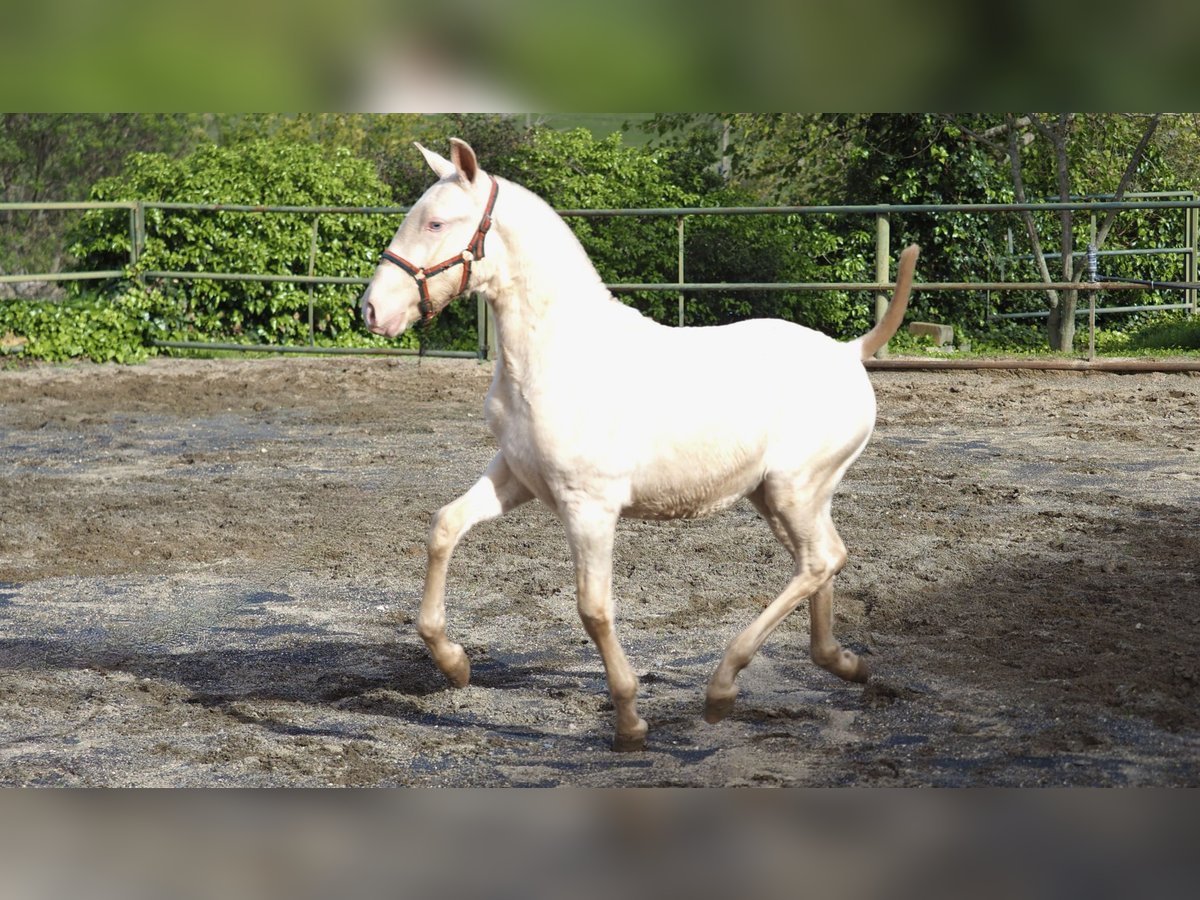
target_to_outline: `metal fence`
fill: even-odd
[[[1099,255],[1174,253],[1184,256],[1185,277],[1181,282],[1137,283],[1131,281],[1075,282],[1009,281],[1002,279],[991,281],[917,282],[917,289],[927,292],[1082,291],[1090,298],[1088,305],[1077,309],[1077,315],[1088,315],[1093,345],[1096,314],[1142,310],[1186,309],[1197,315],[1198,257],[1200,246],[1200,199],[1192,191],[1168,197],[1141,195],[1119,201],[1091,198],[1071,202],[789,206],[703,207],[557,210],[563,217],[666,217],[676,221],[678,274],[676,282],[616,283],[607,285],[614,293],[658,291],[678,293],[678,324],[685,324],[685,293],[756,291],[761,292],[810,292],[843,291],[874,294],[877,317],[882,312],[895,285],[889,279],[892,219],[914,214],[1011,214],[1029,212],[1055,213],[1065,210],[1090,214],[1094,225],[1096,215],[1111,210],[1178,210],[1185,218],[1185,246],[1104,251]],[[321,215],[404,215],[410,207],[279,206],[140,201],[0,203],[0,211],[126,209],[129,215],[130,253],[128,270],[78,271],[54,273],[0,274],[0,283],[55,282],[122,279],[215,280],[309,284],[309,345],[277,345],[192,341],[155,341],[157,346],[181,349],[300,353],[414,355],[419,350],[393,347],[316,347],[312,323],[311,286],[321,284],[365,286],[370,278],[314,275]],[[697,217],[748,215],[837,216],[870,217],[875,225],[875,280],[870,282],[739,282],[699,283],[686,281],[685,237],[687,220]],[[312,215],[312,237],[307,274],[140,270],[138,266],[146,243],[146,211],[150,210]],[[1097,306],[1097,292],[1143,290],[1156,287],[1182,291],[1182,303],[1110,307]],[[494,353],[494,333],[486,306],[480,299],[477,303],[478,348],[474,351],[431,350],[428,355],[485,358]],[[993,318],[1047,315],[1043,312],[995,314]]]
[[[1179,286],[1183,293],[1183,303],[1133,306],[1107,306],[1094,308],[1095,315],[1153,310],[1187,310],[1193,314],[1197,313],[1197,294],[1196,290],[1198,234],[1200,230],[1200,210],[1193,207],[1184,209],[1183,242],[1181,246],[1133,248],[1095,251],[1092,262],[1108,258],[1182,255],[1186,283]],[[1034,255],[1015,253],[1013,231],[1009,228],[1007,236],[1006,253],[996,259],[1002,282],[1008,264],[1034,261]],[[1139,192],[1127,194],[1126,200],[1180,200],[1195,201],[1198,195],[1193,191],[1171,191],[1167,192]],[[1048,317],[1048,310],[1027,312],[993,313],[988,317],[997,320]],[[1089,243],[1094,243],[1097,232],[1097,211],[1093,208],[1090,213]],[[1150,289],[1161,287],[1171,289],[1174,285],[1169,282],[1147,282],[1139,281],[1135,283]],[[1112,195],[1093,195],[1077,198],[1082,201],[1112,201]],[[1045,261],[1061,260],[1062,252],[1047,252],[1043,254]],[[1073,259],[1086,259],[1091,249],[1073,251]],[[1083,314],[1085,310],[1079,309],[1076,314]]]

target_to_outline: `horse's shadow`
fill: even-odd
[[[361,642],[349,638],[317,637],[317,628],[305,629],[311,638],[287,647],[228,646],[183,650],[136,648],[89,639],[87,631],[67,637],[29,637],[0,639],[0,670],[20,681],[21,673],[81,672],[126,674],[156,687],[161,702],[211,709],[233,721],[287,737],[325,737],[337,740],[372,739],[363,717],[379,716],[405,726],[462,730],[479,729],[514,742],[537,746],[551,736],[551,730],[508,722],[473,704],[448,706],[425,698],[453,691],[418,640],[402,637],[394,642]],[[472,662],[472,684],[490,691],[515,691],[541,697],[593,695],[598,713],[592,726],[570,736],[553,730],[555,745],[571,744],[578,753],[603,752],[609,747],[607,691],[601,667],[567,670],[551,654],[544,660],[522,653],[520,661],[497,658],[481,647],[466,646]],[[714,750],[684,751],[664,740],[660,749],[675,756],[703,758]],[[698,710],[672,709],[682,723]],[[95,702],[105,702],[90,691]]]
[[[394,642],[365,642],[318,636],[287,647],[254,647],[231,645],[213,649],[155,650],[89,640],[87,631],[68,637],[29,637],[0,639],[0,667],[20,679],[20,673],[65,672],[122,673],[161,687],[162,702],[194,705],[220,712],[230,719],[288,736],[362,737],[361,715],[380,716],[421,727],[482,728],[512,738],[537,739],[545,736],[539,732],[488,720],[486,713],[463,709],[448,712],[422,698],[454,690],[434,665],[422,643],[402,638]],[[472,684],[491,690],[518,690],[541,695],[556,690],[578,690],[579,674],[536,661],[510,662],[493,658],[480,648],[467,647],[473,662]],[[303,714],[278,715],[270,706],[285,702],[291,710],[308,710]],[[596,692],[603,690],[603,675],[596,672]]]

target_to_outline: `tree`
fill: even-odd
[[[442,115],[350,113],[257,113],[209,115],[204,118],[209,134],[221,146],[237,146],[267,138],[320,145],[328,152],[344,149],[374,164],[381,180],[390,185],[399,203],[414,203],[429,185],[429,170],[412,145],[415,140],[443,153],[450,137],[458,137],[470,143],[489,170],[499,175],[508,175],[514,154],[532,139],[532,129],[525,127],[524,118],[497,114],[448,114]]]
[[[719,155],[728,158],[730,188],[744,191],[750,203],[815,205],[996,202],[1007,198],[986,150],[961,141],[957,126],[931,114],[777,114],[667,115],[654,118],[660,141],[669,144],[707,139],[714,164]],[[892,216],[892,246],[915,241],[922,245],[921,279],[954,282],[969,272],[985,271],[1000,239],[998,225],[984,217],[961,214],[942,216],[908,214]],[[799,242],[792,252],[810,255],[808,280],[873,280],[874,220],[869,216],[804,217],[804,227],[812,239]],[[953,324],[977,326],[985,314],[985,297],[919,291],[913,299],[914,314]],[[866,322],[869,304],[865,294],[843,300],[862,312],[842,317],[846,328]],[[801,309],[827,306],[830,297],[812,294],[796,300],[796,319],[806,321]],[[824,312],[816,319],[829,321]]]
[[[154,150],[176,156],[205,141],[200,115],[110,114],[7,114],[0,115],[0,201],[11,202],[68,201],[84,199],[94,181],[118,174],[129,152]],[[79,214],[38,211],[6,211],[0,215],[0,272],[60,272],[67,263],[63,231]]]
[[[1200,171],[1200,116],[1171,115],[1166,133],[1159,138],[1160,115],[1064,114],[1060,115],[800,114],[670,114],[652,119],[661,143],[707,140],[711,159],[728,158],[730,184],[750,192],[765,204],[868,204],[1024,202],[1099,194],[1121,198],[1134,189],[1159,190],[1193,186]],[[893,245],[916,239],[923,247],[920,267],[923,280],[964,281],[986,271],[1003,252],[1003,218],[965,214],[899,215],[892,222]],[[1036,276],[1046,281],[1079,281],[1081,266],[1072,253],[1081,244],[1077,217],[1068,211],[1060,215],[1025,213],[1021,221],[1036,263]],[[1179,246],[1183,235],[1167,237],[1171,227],[1148,216],[1112,213],[1097,224],[1099,242],[1122,236],[1126,246]],[[986,312],[983,296],[916,292],[913,312],[968,327],[978,327]],[[1053,350],[1071,349],[1078,295],[1073,291],[1048,292],[1048,339]],[[854,234],[869,235],[869,223],[845,221],[827,226],[844,236],[839,251],[866,259],[871,248]],[[1165,279],[1160,272],[1174,264],[1164,256],[1134,262],[1123,259],[1109,263],[1116,270],[1136,265],[1155,269],[1155,274],[1138,276]],[[1052,278],[1047,261],[1055,250],[1062,252],[1061,278]],[[717,149],[726,134],[729,147]]]
[[[8,201],[72,200],[82,198],[96,180],[118,174],[128,153],[139,151],[155,151],[177,156],[204,140],[202,117],[190,114],[172,115],[144,114],[2,114],[0,118],[0,199]]]
[[[1134,182],[1163,115],[1154,113],[1140,121],[1135,118],[1062,113],[1050,118],[1033,112],[1023,116],[1007,113],[1001,125],[978,131],[964,125],[963,132],[1007,160],[1015,202],[1022,204],[1030,202],[1027,186],[1028,157],[1034,157],[1041,196],[1052,196],[1066,204],[1079,194],[1110,193],[1114,200],[1121,200]],[[1051,350],[1067,352],[1073,349],[1078,291],[1048,289],[1047,337]],[[1075,211],[1063,208],[1057,215],[1061,281],[1070,283],[1080,280],[1082,268],[1075,256]],[[1035,213],[1025,210],[1021,215],[1036,266],[1043,282],[1053,282]],[[1095,245],[1102,248],[1116,219],[1116,210],[1109,210],[1096,232]],[[1123,157],[1123,170],[1113,164]],[[1113,152],[1114,143],[1124,151]]]
[[[959,129],[939,116],[927,114],[873,114],[855,117],[843,127],[843,138],[847,143],[842,179],[842,203],[876,205],[988,203],[1007,200],[1004,185],[985,149],[962,141]],[[921,246],[920,271],[922,281],[968,281],[988,271],[1003,234],[1002,224],[997,218],[968,213],[907,213],[891,215],[891,243],[896,249],[914,241]],[[953,324],[960,329],[977,328],[987,315],[987,297],[981,292],[917,292],[910,307],[915,318]]]

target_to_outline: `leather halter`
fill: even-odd
[[[492,223],[492,214],[498,190],[498,185],[494,176],[489,175],[492,184],[488,200],[478,226],[466,248],[456,255],[430,266],[418,266],[389,250],[383,252],[382,259],[395,265],[411,276],[416,281],[420,297],[418,305],[423,327],[427,327],[438,313],[447,305],[466,290],[472,261],[483,259],[485,255],[485,239]],[[463,268],[459,289],[436,310],[429,295],[428,282],[429,278],[460,264]]]

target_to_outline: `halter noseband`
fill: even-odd
[[[494,176],[489,175],[492,184],[488,200],[476,231],[465,249],[456,255],[433,265],[423,267],[417,266],[389,250],[383,252],[382,259],[395,265],[411,276],[416,281],[420,297],[418,305],[423,326],[427,327],[438,312],[466,290],[472,261],[483,259],[485,255],[485,239],[492,223],[492,214],[498,190],[498,185]],[[460,264],[463,266],[462,276],[458,290],[439,308],[435,310],[429,294],[428,283],[429,278]]]

